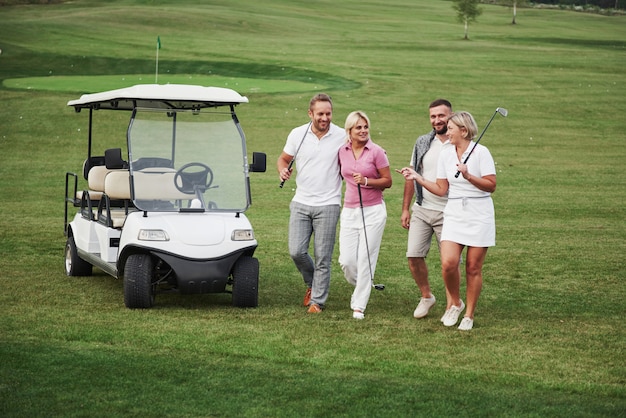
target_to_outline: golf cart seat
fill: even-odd
[[[127,162],[122,159],[122,155],[121,148],[113,148],[105,150],[105,167],[111,171],[105,177],[104,191],[110,200],[109,205],[115,207],[123,207],[128,209],[130,198],[129,173],[129,166]],[[118,173],[109,178],[109,174]]]
[[[107,163],[107,156],[111,165],[117,165],[122,169],[123,162],[121,155],[121,149],[106,150],[104,156],[92,156],[84,161],[83,166],[83,175],[88,183],[88,190],[77,191],[75,198],[75,205],[79,205],[82,200],[85,193],[89,191],[89,198],[94,206],[101,199],[104,188],[104,180],[106,175],[111,169],[119,167],[109,167]]]
[[[105,164],[104,156],[92,156],[90,157],[84,161],[83,166],[83,176],[86,181],[88,178],[88,174],[91,168],[97,166],[104,166]]]
[[[94,210],[98,205],[104,193],[104,185],[106,176],[111,170],[107,169],[104,165],[92,166],[88,174],[88,189],[86,190],[76,192],[76,202],[80,202],[81,211],[84,217],[94,221],[95,215]]]
[[[98,214],[97,216],[98,222],[103,223],[109,227],[114,228],[122,228],[131,206],[129,201],[131,200],[129,170],[115,170],[108,173],[105,178],[104,195],[98,207]],[[123,202],[123,206],[116,204],[112,204],[116,202]]]
[[[104,178],[103,195],[98,207],[97,221],[113,228],[121,228],[129,211],[131,195],[130,190],[130,182],[128,164],[123,160],[120,148],[114,148],[105,150],[105,166],[108,171]]]
[[[107,174],[113,170],[128,168],[128,164],[121,158],[121,148],[118,148],[105,150],[105,156],[92,157],[84,162],[83,171],[88,170],[85,177],[88,182],[88,190],[76,191],[76,202],[80,202],[84,199],[91,201],[91,206],[96,206],[101,199],[105,188],[105,178]],[[88,196],[84,195],[88,192]]]
[[[176,174],[174,169],[152,167],[133,172],[134,181],[135,199],[146,201],[157,200],[178,200],[193,199],[193,195],[183,193],[176,188],[174,181]]]
[[[104,191],[104,183],[106,175],[111,171],[105,166],[95,166],[90,169],[88,176],[88,188],[89,198],[92,200],[99,201],[101,198]]]

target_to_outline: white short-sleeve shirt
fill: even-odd
[[[448,199],[466,197],[479,197],[488,196],[491,194],[477,188],[473,185],[461,175],[456,178],[458,160],[455,147],[452,146],[442,149],[438,163],[437,174],[437,178],[444,178],[449,181]],[[479,177],[496,174],[495,165],[494,161],[488,149],[480,144],[471,142],[462,157],[461,161],[465,160],[466,156],[476,144],[476,149],[472,153],[467,162],[468,172],[473,175]]]
[[[342,182],[338,160],[338,152],[346,140],[346,134],[343,129],[331,123],[329,131],[320,139],[314,134],[307,124],[293,129],[288,136],[283,151],[288,154],[296,157],[294,166],[296,173],[296,191],[292,200],[310,206],[341,205]],[[301,146],[298,151],[301,142]]]
[[[431,143],[429,150],[424,155],[422,162],[423,171],[422,174],[425,179],[432,181],[436,181],[438,163],[439,157],[442,150],[446,148],[454,148],[449,141],[441,142],[436,136]],[[425,188],[422,188],[423,192],[423,196],[422,207],[426,209],[441,211],[443,210],[447,202],[447,196],[439,196],[432,193]]]

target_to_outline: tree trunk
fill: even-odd
[[[469,40],[468,31],[468,21],[469,20],[465,19],[464,26],[464,31],[465,33],[464,38],[465,40]]]
[[[518,2],[514,1],[513,4],[513,17],[512,24],[515,25],[516,23],[516,3]]]

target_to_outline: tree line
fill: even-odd
[[[620,1],[618,0],[541,0],[537,1],[523,0],[481,0],[483,1],[475,0],[478,2],[483,3],[504,5],[513,6],[525,6],[542,5],[540,4],[555,6],[561,6],[569,8],[577,7],[596,7],[602,9],[624,9],[626,2],[625,0]]]
[[[618,9],[619,5],[618,0],[543,0],[540,2],[532,2],[524,0],[452,0],[452,7],[457,13],[457,20],[464,25],[464,39],[469,41],[469,24],[476,21],[477,17],[481,15],[483,10],[477,4],[484,3],[511,6],[513,13],[512,24],[516,24],[517,6],[535,6],[539,4],[553,5],[575,9],[581,8],[581,10],[597,8],[598,9]]]
[[[619,8],[618,0],[542,0],[542,1],[533,2],[536,3],[555,5],[580,6],[595,6],[606,9],[613,8]]]

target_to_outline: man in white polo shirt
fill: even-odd
[[[295,157],[296,177],[296,192],[290,204],[289,245],[289,252],[307,287],[303,303],[308,309],[308,313],[321,313],[329,294],[332,258],[336,234],[336,228],[340,213],[342,183],[338,161],[338,151],[345,142],[345,131],[332,123],[332,100],[328,95],[321,93],[315,95],[310,102],[308,113],[311,122],[293,129],[288,136],[282,152],[277,161],[277,167],[281,181],[288,181],[292,172],[290,164]],[[315,261],[308,252],[310,241],[313,236]]]

